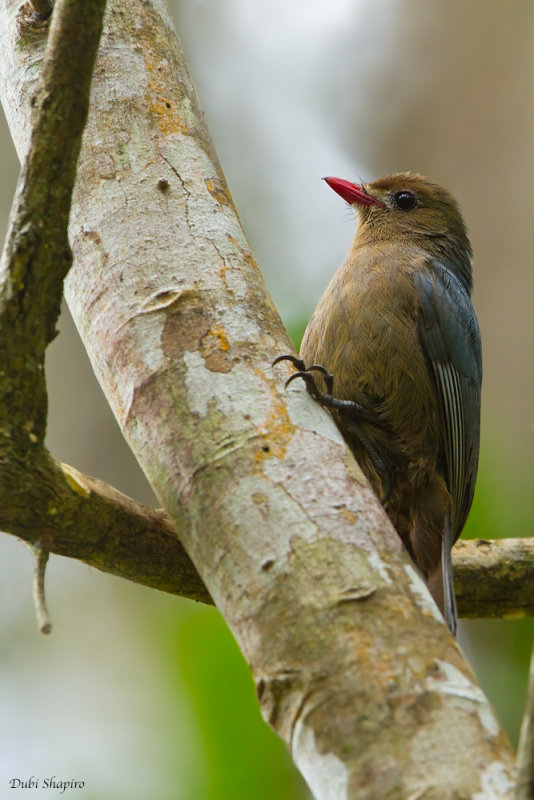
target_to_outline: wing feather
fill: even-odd
[[[478,463],[480,404],[482,369],[480,337],[478,326],[468,293],[456,277],[439,262],[431,261],[425,270],[414,276],[421,309],[420,339],[433,377],[439,404],[447,485],[454,503],[451,516],[451,543],[457,539],[466,520],[473,498]]]

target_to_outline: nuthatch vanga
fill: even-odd
[[[310,391],[322,404],[330,408],[341,431],[376,493],[382,498],[388,514],[453,633],[456,629],[456,610],[450,552],[465,523],[472,503],[478,464],[482,366],[480,334],[470,295],[472,287],[471,248],[459,206],[447,191],[426,178],[414,173],[399,173],[360,186],[332,176],[324,181],[358,212],[360,225],[349,253],[322,296],[304,334],[299,359],[290,358],[300,371],[290,378],[304,377]]]

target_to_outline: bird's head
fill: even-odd
[[[359,185],[339,178],[331,177],[324,178],[327,184],[359,212],[360,224],[355,244],[368,245],[389,242],[412,244],[425,250],[445,264],[461,281],[467,290],[472,289],[471,260],[472,252],[465,224],[457,203],[449,192],[425,177],[415,173],[405,172],[383,177],[373,182]]]

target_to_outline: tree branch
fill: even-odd
[[[49,31],[42,69],[31,103],[33,110],[33,124],[29,148],[19,179],[0,267],[0,347],[4,376],[0,384],[0,515],[10,532],[29,521],[34,524],[42,511],[51,512],[43,505],[47,492],[35,498],[35,505],[29,505],[37,485],[53,483],[58,470],[44,448],[47,417],[47,396],[44,372],[45,349],[55,335],[63,288],[63,280],[72,262],[67,231],[77,161],[88,110],[90,83],[103,23],[105,0],[90,0],[81,4],[75,0],[58,0],[50,26],[42,21],[45,4],[35,5],[39,14],[35,15],[27,4],[20,6],[17,19],[20,47],[27,48]],[[49,632],[44,593],[44,575],[47,556],[43,537],[39,536],[35,551],[34,597],[41,631]]]
[[[37,542],[45,535],[46,546],[51,553],[77,559],[102,571],[166,592],[209,604],[213,601],[205,585],[179,540],[180,534],[163,512],[153,510],[127,497],[102,481],[89,477],[66,465],[61,465],[61,469],[48,467],[46,485],[35,486],[36,512],[29,520],[18,510],[6,517],[5,511],[0,519],[1,525],[29,543]],[[534,539],[465,540],[457,543],[452,552],[459,616],[466,618],[506,618],[534,616]],[[46,505],[37,501],[50,493],[54,496],[53,514],[46,513]],[[54,475],[53,489],[49,482]]]
[[[41,543],[49,552],[79,560],[102,571],[157,589],[206,603],[213,603],[209,593],[184,549],[177,538],[176,530],[165,515],[136,502],[100,480],[86,476],[68,465],[58,465],[47,455],[43,455],[40,470],[35,470],[33,464],[25,480],[25,486],[32,485],[32,491],[25,494],[26,504],[24,508],[11,504],[0,510],[0,526],[30,544]]]
[[[103,20],[105,0],[80,3],[75,0],[58,0],[52,17],[41,74],[32,102],[34,118],[30,147],[19,182],[2,261],[0,344],[4,369],[10,379],[0,381],[0,409],[1,417],[0,523],[3,529],[39,546],[45,562],[46,550],[72,557],[109,572],[154,587],[211,603],[210,597],[168,521],[161,514],[140,505],[105,484],[55,462],[43,447],[47,408],[43,361],[47,343],[53,338],[63,289],[63,280],[72,262],[66,234],[77,161],[88,108],[91,77]],[[17,25],[22,46],[33,47],[35,38],[45,38],[49,24],[37,23],[26,5],[18,10]],[[39,574],[41,606],[43,574]]]
[[[46,347],[56,334],[55,326],[59,313],[64,280],[73,257],[66,237],[77,162],[89,104],[89,90],[96,53],[102,29],[105,0],[88,0],[82,4],[74,0],[58,0],[52,19],[42,68],[36,90],[32,97],[33,121],[29,150],[19,179],[1,263],[0,308],[0,344],[4,368],[9,371],[10,380],[0,382],[0,415],[4,422],[9,421],[16,445],[24,450],[43,446],[47,409],[44,373],[44,356]],[[21,6],[18,19],[21,42],[31,42],[34,24],[26,6]],[[43,36],[48,26],[39,25],[39,35]],[[7,437],[5,427],[2,431],[5,447]]]
[[[452,551],[455,577],[455,586],[460,617],[472,618],[492,617],[499,618],[514,618],[534,615],[534,538],[526,539],[475,540],[458,541]]]

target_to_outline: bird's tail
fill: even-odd
[[[435,600],[443,615],[452,634],[456,636],[457,624],[457,609],[454,588],[454,583],[451,554],[452,543],[449,520],[446,520],[443,533],[441,547],[441,557],[439,567],[428,577],[428,586]]]

